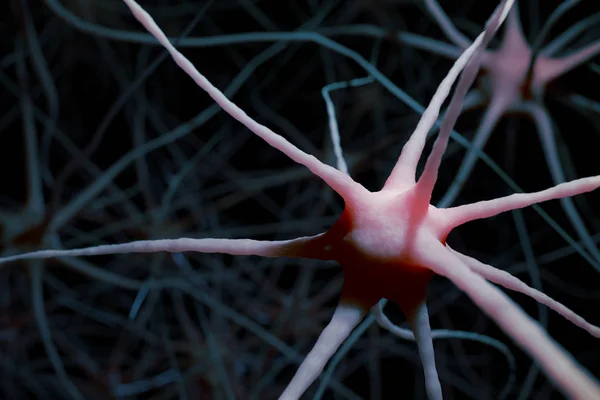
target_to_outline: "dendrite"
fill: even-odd
[[[325,364],[364,316],[383,297],[399,305],[411,324],[424,366],[428,394],[431,399],[441,399],[441,390],[433,358],[432,336],[425,304],[425,287],[434,274],[446,277],[465,293],[528,353],[536,360],[555,384],[571,397],[581,399],[600,398],[600,386],[532,319],[489,281],[530,296],[563,316],[595,337],[600,337],[600,328],[592,325],[569,309],[508,274],[451,249],[445,242],[451,231],[462,224],[553,199],[560,199],[591,191],[600,187],[600,176],[579,179],[535,193],[520,194],[449,208],[437,208],[430,204],[440,165],[453,127],[460,113],[463,98],[476,76],[483,49],[511,8],[513,1],[503,1],[494,14],[484,32],[464,51],[441,84],[400,156],[383,188],[375,193],[366,189],[343,172],[323,163],[296,147],[284,138],[252,119],[206,79],[171,43],[149,15],[134,0],[124,0],[134,15],[169,52],[176,63],[228,113],[269,144],[313,172],[344,199],[345,209],[335,224],[327,231],[317,235],[282,241],[262,241],[247,239],[159,239],[70,250],[42,250],[0,259],[1,263],[19,260],[108,254],[170,252],[195,252],[272,257],[294,257],[337,261],[344,270],[344,281],[339,304],[330,322],[282,395],[283,399],[298,399],[320,373]],[[436,121],[442,105],[461,71],[463,71],[422,174],[417,178],[417,164],[423,153],[427,135]],[[380,324],[393,330],[385,317],[375,308]],[[342,157],[338,142],[334,140],[340,165]]]

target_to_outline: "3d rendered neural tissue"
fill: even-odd
[[[0,399],[81,400],[218,400],[557,399],[600,400],[600,134],[600,3],[586,0],[7,0],[0,25],[0,376]]]

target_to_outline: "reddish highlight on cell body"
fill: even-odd
[[[331,318],[304,359],[275,339],[269,344],[297,359],[298,366],[289,382],[278,395],[283,400],[300,399],[318,381],[341,347],[367,318],[372,318],[394,335],[415,341],[423,368],[425,392],[430,400],[443,399],[442,383],[438,374],[433,344],[437,332],[429,326],[428,287],[435,277],[446,279],[462,292],[518,346],[536,362],[552,385],[569,398],[587,400],[600,399],[600,383],[532,317],[505,293],[500,287],[526,295],[596,338],[600,338],[600,328],[561,303],[509,273],[451,248],[452,232],[466,224],[553,200],[561,200],[571,222],[576,226],[579,216],[565,199],[595,191],[600,185],[600,175],[568,180],[554,170],[555,185],[545,190],[507,195],[457,206],[451,206],[469,173],[453,183],[443,198],[444,206],[432,204],[436,185],[443,171],[443,163],[453,131],[481,67],[498,80],[506,80],[505,72],[494,59],[518,50],[529,56],[535,52],[524,43],[514,0],[502,0],[488,18],[482,32],[472,41],[459,32],[435,0],[425,0],[425,6],[460,53],[436,90],[382,186],[371,191],[352,178],[342,148],[337,124],[330,121],[330,133],[338,168],[325,163],[251,116],[206,77],[164,32],[143,5],[133,0],[122,0],[135,19],[167,52],[173,62],[223,111],[257,137],[341,197],[344,209],[328,228],[317,234],[285,240],[261,240],[223,237],[147,239],[69,249],[46,247],[57,222],[70,219],[67,211],[35,220],[31,229],[14,234],[15,247],[30,237],[47,249],[0,256],[1,269],[24,262],[30,267],[34,289],[35,312],[53,368],[69,397],[84,398],[80,386],[70,377],[55,347],[43,305],[43,259],[58,259],[90,275],[138,291],[129,314],[131,329],[147,329],[134,323],[150,291],[168,288],[195,296],[205,306],[213,308],[253,331],[264,333],[264,328],[224,306],[208,294],[210,284],[153,279],[142,282],[118,276],[87,265],[80,257],[165,253],[184,271],[193,269],[185,255],[196,253],[254,257],[296,259],[335,262],[343,274],[339,300]],[[596,44],[559,60],[550,61],[548,48],[525,82],[532,87],[530,93],[540,94],[548,82],[592,57],[599,50]],[[178,304],[176,316],[193,342],[205,342],[216,374],[226,381],[227,371],[217,350],[215,334],[208,329],[199,332],[194,328],[181,298],[174,294],[172,302]],[[497,86],[482,124],[488,133],[473,139],[474,146],[481,148],[498,120],[515,102],[529,100],[520,92],[507,92]],[[385,315],[382,303],[388,300],[399,307],[410,327],[407,331],[395,325]],[[507,23],[501,49],[493,54],[486,49],[506,19]],[[529,110],[536,121],[542,121],[540,105],[519,103],[518,107]],[[586,229],[575,227],[586,247],[595,246]],[[427,154],[427,137],[438,127],[439,131]],[[353,397],[341,383],[335,382],[339,391]],[[231,389],[224,388],[226,398],[237,398]],[[472,153],[468,152],[464,162],[473,167]],[[209,319],[199,310],[198,320],[207,324]],[[77,204],[101,189],[91,189]],[[264,350],[263,363],[269,360],[271,350]],[[331,100],[324,96],[331,116]],[[284,330],[287,322],[280,322],[279,329]],[[519,73],[529,65],[523,62]],[[496,339],[486,338],[488,345]],[[159,268],[152,271],[160,277]],[[146,385],[157,384],[158,378]],[[98,313],[97,318],[109,318]]]

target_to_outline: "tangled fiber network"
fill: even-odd
[[[553,398],[558,394],[575,399],[600,399],[597,305],[600,294],[595,284],[600,268],[597,157],[600,103],[587,83],[599,80],[600,8],[575,0],[543,5],[534,0],[481,5],[462,2],[412,1],[206,1],[202,2],[45,0],[43,10],[30,0],[12,3],[14,39],[0,60],[3,112],[4,189],[0,212],[0,338],[1,398],[297,399],[302,398]]]

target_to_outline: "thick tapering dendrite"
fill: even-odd
[[[504,398],[511,388],[513,383],[514,375],[516,368],[516,361],[506,345],[492,338],[478,333],[455,330],[441,329],[431,330],[429,327],[429,322],[427,318],[421,319],[423,326],[416,326],[415,315],[428,317],[427,306],[422,303],[412,318],[408,318],[413,330],[402,328],[393,324],[385,314],[383,308],[387,300],[382,300],[372,309],[375,319],[380,326],[399,338],[406,340],[410,340],[419,343],[419,351],[425,374],[425,380],[426,388],[429,398],[437,398],[437,393],[441,394],[441,386],[437,374],[433,349],[433,340],[449,338],[474,341],[494,348],[505,355],[510,372],[508,381],[506,382],[503,390],[498,396],[498,398]]]
[[[424,371],[425,379],[426,392],[429,400],[442,400],[442,390],[435,364],[435,360],[432,334],[429,321],[429,316],[425,302],[421,302],[416,308],[412,314],[408,316],[409,323],[414,334],[417,344]]]
[[[284,399],[299,399],[318,376],[329,359],[370,308],[383,298],[391,299],[401,307],[411,324],[425,368],[428,396],[436,400],[441,398],[441,387],[435,371],[431,333],[424,304],[427,282],[436,274],[446,277],[463,291],[519,345],[534,358],[554,383],[570,398],[591,400],[600,398],[600,386],[539,325],[487,279],[511,289],[522,292],[549,306],[592,334],[597,335],[598,329],[558,303],[514,278],[490,266],[476,263],[446,246],[446,240],[451,230],[462,224],[478,218],[485,218],[540,202],[588,192],[600,186],[600,177],[586,178],[560,185],[542,192],[516,195],[449,209],[438,209],[429,203],[452,125],[456,120],[464,92],[476,73],[476,62],[464,71],[446,115],[440,134],[420,179],[416,183],[416,165],[422,154],[426,135],[440,113],[440,109],[460,71],[464,69],[473,55],[477,57],[512,5],[513,1],[503,1],[492,17],[489,27],[465,52],[442,83],[412,137],[406,145],[390,177],[381,191],[370,192],[345,174],[330,167],[298,149],[285,139],[254,121],[207,81],[183,55],[173,48],[148,14],[134,0],[124,0],[138,20],[167,48],[177,64],[205,90],[229,113],[270,144],[294,160],[308,167],[343,197],[346,203],[344,211],[335,224],[323,234],[286,241],[273,242],[244,239],[175,239],[137,242],[75,250],[48,250],[4,258],[0,258],[0,264],[23,259],[137,252],[150,253],[161,251],[221,253],[273,257],[302,257],[325,260],[336,260],[343,268],[344,280],[340,302],[330,322],[282,395]]]
[[[313,236],[280,241],[264,241],[248,239],[238,239],[204,238],[200,239],[186,238],[149,240],[110,245],[101,245],[87,248],[66,250],[43,250],[0,258],[0,263],[31,259],[43,259],[61,257],[91,256],[117,254],[169,252],[173,253],[182,252],[218,253],[234,255],[273,257],[297,257],[328,260],[328,253],[323,249],[322,234]]]
[[[597,189],[600,185],[600,176],[582,178],[561,184],[548,189],[537,192],[529,193],[516,193],[505,197],[482,201],[474,203],[446,209],[445,216],[449,225],[455,227],[474,220],[492,217],[501,213],[522,208],[538,203],[556,199],[560,199],[589,192]]]
[[[536,289],[531,287],[505,271],[497,269],[478,260],[453,250],[447,246],[447,248],[461,259],[474,272],[480,275],[487,280],[510,290],[524,294],[558,313],[575,325],[586,331],[595,337],[600,338],[600,328],[590,323],[565,306]]]
[[[506,114],[512,111],[524,112],[534,120],[543,150],[554,184],[565,182],[565,178],[559,157],[550,116],[543,104],[543,98],[546,88],[550,82],[588,61],[600,52],[600,40],[568,55],[560,57],[553,56],[558,47],[551,45],[538,50],[529,45],[522,30],[518,7],[514,6],[508,17],[501,45],[497,50],[484,52],[482,56],[482,68],[486,72],[484,90],[489,98],[489,103],[472,141],[472,146],[467,152],[457,172],[456,177],[438,204],[439,207],[448,207],[454,203],[468,179],[478,160],[477,152],[483,149],[500,119]],[[596,260],[600,262],[600,252],[592,238],[583,219],[570,198],[561,199],[561,204],[571,223],[586,248]],[[464,48],[464,37],[454,27],[435,0],[427,0],[427,4],[433,16],[452,42],[459,47]],[[551,15],[549,27],[555,19]]]
[[[132,0],[123,0],[136,18],[161,44],[170,54],[177,65],[194,80],[194,82],[218,103],[224,111],[243,124],[250,130],[273,147],[279,150],[294,161],[309,168],[314,174],[322,179],[335,191],[345,199],[351,198],[355,192],[359,192],[364,189],[345,174],[330,166],[321,162],[312,155],[305,153],[287,140],[264,125],[260,124],[250,117],[240,108],[230,100],[198,71],[191,62],[170,43],[168,38],[151,17],[139,4]]]
[[[464,171],[472,171],[478,159],[478,156],[474,149],[483,149],[494,129],[504,113],[512,102],[512,98],[505,93],[501,93],[493,95],[484,113],[481,121],[472,140],[472,149],[467,151],[455,179],[438,204],[439,207],[444,208],[450,206],[454,200],[458,197],[470,175]]]
[[[340,346],[360,322],[366,313],[367,310],[356,305],[341,303],[336,309],[329,324],[325,327],[314,346],[298,369],[291,382],[286,388],[279,398],[281,400],[294,400],[299,398],[317,378],[322,371],[326,364]]]
[[[464,292],[491,318],[528,353],[535,359],[542,369],[561,390],[570,398],[591,400],[600,398],[600,386],[597,380],[589,375],[585,370],[579,367],[573,357],[552,339],[542,327],[501,291],[487,282],[484,278],[469,269],[463,262],[440,243],[430,238],[423,237],[418,246],[422,262],[438,274],[447,277],[460,289]]]
[[[478,63],[484,48],[507,15],[515,1],[502,2],[504,6],[495,14],[496,18],[490,30],[485,30],[461,55],[456,61],[446,76],[440,84],[428,106],[422,116],[415,130],[403,148],[401,154],[388,179],[385,184],[386,188],[404,189],[415,183],[416,177],[416,167],[422,155],[428,133],[434,125],[440,113],[441,108],[458,76],[471,60],[475,53],[479,53],[474,63]],[[455,111],[445,116],[444,121],[448,121],[445,128],[450,131],[460,112],[460,107]],[[462,102],[463,95],[457,99]],[[473,81],[475,75],[468,78]],[[476,64],[473,68],[478,69]]]

